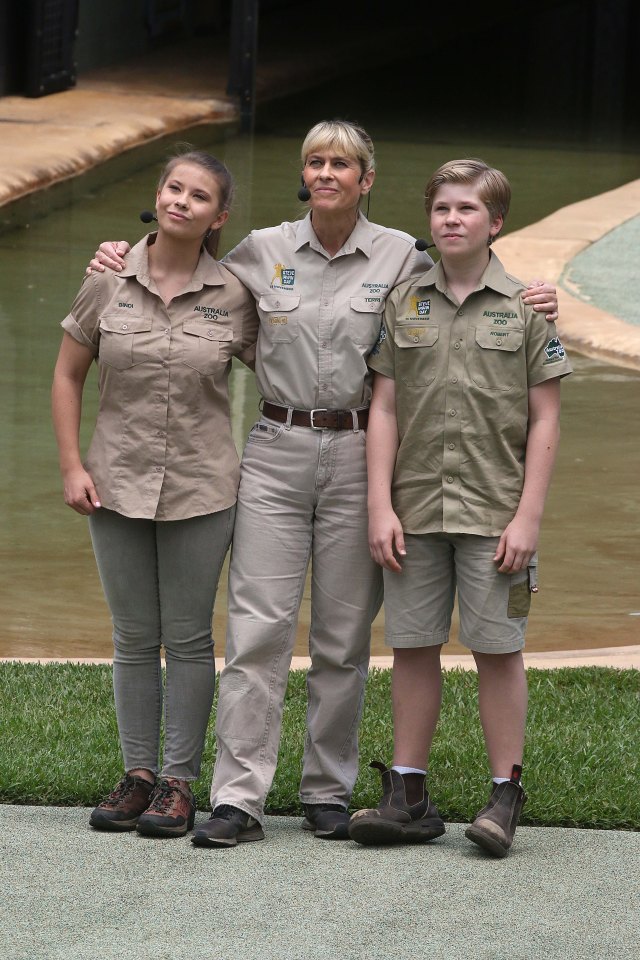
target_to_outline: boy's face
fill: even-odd
[[[488,208],[480,198],[477,186],[462,184],[444,184],[436,192],[431,209],[430,226],[433,240],[441,255],[450,258],[470,259],[486,252],[489,238],[494,236],[502,229],[503,217],[491,218]]]

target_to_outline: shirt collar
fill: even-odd
[[[151,279],[149,273],[148,246],[155,242],[156,233],[151,233],[135,244],[127,256],[125,266],[118,276],[123,277],[136,277],[139,283],[147,288],[150,287]],[[186,285],[184,292],[198,291],[205,286],[215,286],[224,285],[226,280],[223,268],[203,249],[190,283]]]
[[[493,250],[490,250],[490,257],[489,262],[483,273],[479,283],[475,290],[478,291],[488,287],[501,294],[509,296],[513,293],[513,281],[509,281],[501,262]],[[424,276],[421,285],[428,286],[434,285],[439,292],[446,294],[447,286],[441,261],[438,261]]]
[[[346,255],[360,250],[368,259],[371,255],[373,236],[373,228],[365,216],[359,211],[354,229],[345,242],[339,253]],[[306,245],[320,253],[327,254],[320,243],[313,228],[311,220],[311,212],[299,223],[296,235],[295,248],[296,252]]]

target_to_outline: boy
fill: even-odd
[[[392,695],[394,726],[394,762],[391,770],[374,763],[382,773],[383,797],[377,809],[356,812],[349,825],[350,838],[364,844],[427,841],[444,833],[445,827],[425,788],[426,769],[441,700],[440,649],[448,638],[455,592],[458,596],[461,642],[473,652],[479,674],[479,710],[494,784],[489,801],[465,834],[495,857],[508,854],[526,796],[520,782],[527,703],[527,686],[522,654],[531,593],[536,591],[537,545],[541,518],[559,441],[560,379],[572,370],[555,330],[531,321],[532,311],[519,300],[524,285],[507,274],[490,247],[502,228],[509,207],[510,187],[503,174],[476,159],[447,162],[431,177],[425,192],[426,209],[440,261],[418,280],[402,284],[388,297],[382,334],[368,362],[376,375],[367,439],[371,555],[385,570],[386,643],[394,648]]]

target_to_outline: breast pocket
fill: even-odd
[[[520,329],[510,328],[497,329],[493,327],[480,327],[470,330],[471,336],[468,352],[469,373],[474,382],[483,389],[495,391],[506,391],[517,385],[521,380],[524,331]]]
[[[184,363],[206,377],[214,374],[219,367],[226,364],[230,359],[230,347],[233,336],[232,330],[220,324],[197,321],[188,321],[183,324],[183,331],[185,338],[183,357]]]
[[[350,298],[349,334],[351,339],[356,343],[364,345],[371,350],[379,338],[382,314],[384,307],[384,299],[376,300],[360,296]]]
[[[425,386],[431,384],[435,378],[437,369],[437,354],[439,334],[439,328],[435,325],[428,325],[414,322],[409,324],[397,324],[394,333],[394,343],[399,349],[396,355],[396,377],[409,386]]]
[[[299,333],[298,326],[298,316],[296,312],[300,303],[300,296],[295,296],[277,293],[260,296],[258,306],[263,325],[269,341],[276,343],[289,343],[297,339]]]
[[[120,314],[100,317],[99,324],[100,330],[99,361],[119,370],[125,370],[139,363],[147,361],[150,357],[150,334],[152,327],[152,321],[150,317],[132,316],[124,316]]]

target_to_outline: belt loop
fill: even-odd
[[[359,411],[353,408],[352,407],[351,412],[353,424],[353,432],[355,433],[359,432]]]
[[[285,424],[285,430],[291,430],[293,411],[294,413],[294,408],[291,406],[287,406],[287,418]]]

